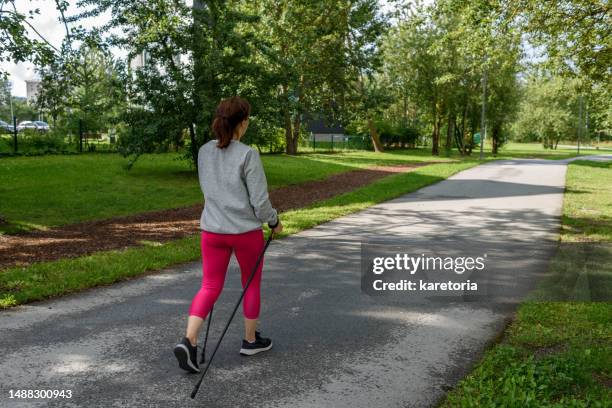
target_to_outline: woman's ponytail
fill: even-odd
[[[235,131],[238,125],[249,117],[251,109],[250,104],[245,99],[235,96],[230,98],[222,100],[217,107],[215,117],[212,124],[212,128],[213,134],[218,138],[217,147],[222,148],[226,148],[230,143],[234,136]]]

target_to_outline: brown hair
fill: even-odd
[[[222,100],[217,107],[215,117],[212,126],[212,131],[218,140],[217,147],[222,148],[226,148],[230,143],[233,137],[236,127],[244,120],[248,118],[251,110],[250,104],[244,99],[238,96],[233,97]]]

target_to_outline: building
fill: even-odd
[[[133,70],[145,67],[146,66],[151,63],[151,59],[147,51],[142,51],[132,57],[128,62],[129,68]],[[174,62],[178,67],[182,62],[181,55],[177,54],[172,57]]]
[[[129,68],[133,69],[137,69],[145,66],[147,62],[148,58],[148,55],[144,51],[135,55],[129,62]]]
[[[26,85],[26,98],[28,103],[31,104],[35,103],[37,97],[39,92],[40,86],[41,81],[36,79],[30,79],[32,80],[27,80],[25,81]]]
[[[344,139],[345,133],[344,129],[341,125],[337,124],[327,124],[324,119],[314,119],[306,121],[306,128],[309,135],[309,139],[324,142],[331,142],[333,137],[333,141],[340,141]]]

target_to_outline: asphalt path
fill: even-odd
[[[201,281],[201,265],[197,261],[136,279],[44,302],[37,302],[0,312],[0,406],[135,407],[421,407],[434,406],[459,379],[466,374],[507,323],[518,303],[544,273],[558,236],[567,161],[531,160],[494,161],[462,172],[439,183],[289,237],[273,241],[266,255],[262,295],[261,330],[275,341],[272,351],[252,357],[239,356],[242,328],[240,316],[234,321],[195,400],[188,397],[198,377],[179,370],[171,349],[184,333],[188,306]],[[479,276],[483,296],[418,299],[405,292],[370,296],[362,290],[361,251],[369,242],[417,256],[429,252],[448,256],[487,255],[487,271]],[[240,292],[239,273],[233,259],[224,291],[215,308],[211,337],[213,346]],[[71,390],[72,398],[36,400],[9,399],[9,389]]]

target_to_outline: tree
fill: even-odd
[[[562,72],[584,77],[600,83],[610,83],[612,60],[612,27],[610,23],[610,3],[606,0],[568,0],[545,2],[534,0],[508,1],[509,17],[521,23],[523,29],[530,34],[530,40],[535,47],[539,46],[544,48],[546,56],[545,62],[549,70],[558,73]]]
[[[415,107],[413,115],[415,119],[421,116],[429,123],[433,155],[438,155],[442,135],[446,129],[445,146],[447,153],[455,144],[462,154],[469,154],[473,143],[472,135],[478,127],[478,115],[483,103],[481,81],[486,72],[488,76],[488,103],[496,103],[487,118],[495,121],[495,146],[499,145],[501,129],[510,121],[516,100],[516,75],[520,67],[519,61],[521,56],[520,37],[515,27],[501,17],[505,11],[497,5],[486,1],[440,0],[432,6],[419,6],[409,9],[385,41],[385,70],[396,87],[395,95],[401,95],[404,112],[410,104]]]
[[[305,113],[313,111],[328,78],[325,77],[330,65],[336,66],[336,55],[338,39],[334,37],[334,26],[329,15],[334,13],[335,9],[326,10],[325,5],[330,2],[318,1],[305,3],[293,0],[285,0],[277,1],[265,0],[244,7],[260,17],[259,23],[251,27],[261,45],[259,52],[254,57],[267,66],[273,86],[277,89],[274,95],[278,105],[285,134],[286,153],[296,155],[302,124],[302,120]]]
[[[72,111],[72,116],[77,118],[83,122],[87,131],[94,133],[108,128],[109,124],[113,121],[124,102],[124,94],[119,73],[123,68],[108,53],[94,45],[83,44],[73,60],[67,64],[67,75],[71,84],[68,101],[68,105]]]
[[[386,71],[391,79],[392,83],[400,84],[400,91],[407,97],[412,99],[426,115],[427,119],[431,124],[432,152],[433,156],[439,154],[439,142],[442,119],[441,88],[440,84],[437,80],[442,74],[442,68],[438,61],[438,53],[432,52],[433,47],[439,36],[429,14],[432,9],[424,8],[418,8],[404,19],[387,35],[385,43],[385,53]]]
[[[376,152],[382,152],[383,148],[375,122],[376,117],[380,115],[383,109],[391,103],[391,97],[387,79],[381,74],[382,62],[382,36],[388,28],[386,17],[379,14],[377,1],[364,0],[354,2],[346,13],[346,24],[345,41],[346,69],[348,84],[354,84],[352,90],[352,96],[343,96],[345,112],[353,112],[360,113],[365,117],[373,147]],[[346,103],[352,99],[355,103]],[[351,92],[350,87],[347,92]]]
[[[129,128],[122,136],[122,153],[132,157],[131,164],[141,154],[181,138],[184,131],[188,131],[190,146],[188,154],[193,164],[197,167],[197,154],[200,146],[212,137],[210,128],[215,107],[222,98],[238,93],[245,81],[252,73],[246,58],[251,47],[250,38],[237,31],[237,25],[249,18],[236,10],[236,2],[217,0],[203,1],[195,0],[192,8],[180,1],[160,0],[141,2],[126,2],[119,0],[84,0],[82,5],[92,7],[89,11],[73,18],[110,13],[112,17],[107,25],[92,30],[97,35],[119,30],[121,34],[110,34],[103,37],[105,45],[123,47],[129,50],[129,59],[144,54],[146,61],[145,66],[130,70],[130,74],[126,79],[130,104],[123,116]]]
[[[59,60],[55,60],[38,70],[41,80],[38,94],[36,100],[36,104],[38,108],[49,113],[52,119],[54,128],[56,126],[59,116],[65,113],[68,106],[68,97],[70,94],[70,81],[62,65]]]
[[[563,138],[569,139],[576,135],[579,91],[580,85],[578,80],[564,78],[560,76],[552,76],[545,74],[536,74],[529,78],[526,86],[524,99],[521,103],[515,127],[518,134],[524,138],[532,134],[540,140],[545,148],[556,149],[558,142]]]
[[[125,103],[125,94],[123,88],[121,74],[123,66],[112,58],[109,52],[98,47],[94,44],[87,42],[82,44],[78,50],[67,52],[59,58],[38,71],[42,79],[36,103],[39,108],[48,112],[56,125],[60,115],[63,119],[62,127],[76,134],[79,128],[89,133],[96,133],[108,129],[111,124],[115,123],[118,116]]]
[[[349,114],[359,103],[363,88],[358,86],[359,80],[365,89],[363,78],[372,67],[376,51],[376,39],[382,27],[377,2],[370,0],[320,0],[307,3],[294,0],[271,1],[266,0],[255,3],[246,1],[243,8],[260,17],[260,21],[251,27],[260,44],[253,59],[268,72],[266,88],[273,90],[273,96],[280,113],[280,120],[285,133],[286,153],[296,154],[305,116],[322,116],[331,122],[345,122],[349,120]]]
[[[18,12],[14,1],[2,1],[0,4],[0,62],[10,61],[13,62],[19,62],[30,61],[39,66],[44,65],[53,59],[57,50],[45,37],[43,37],[29,21],[33,16],[40,13],[39,8],[31,9],[26,13]],[[0,68],[0,76],[6,78],[7,72]],[[33,33],[31,36],[28,31]],[[58,7],[61,7],[58,1]]]

